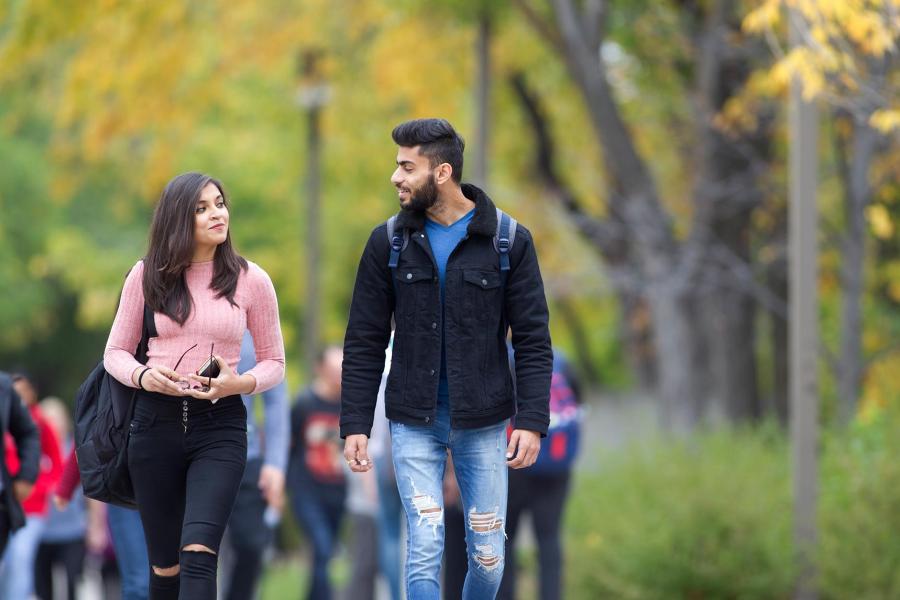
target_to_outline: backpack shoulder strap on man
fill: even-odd
[[[497,228],[493,240],[493,246],[499,257],[501,274],[504,284],[510,268],[509,253],[514,245],[518,221],[497,207]],[[397,216],[393,215],[386,223],[386,232],[390,247],[390,254],[388,265],[392,270],[397,268],[401,252],[407,247],[409,240],[409,230],[404,228],[402,234],[396,231],[396,222]]]
[[[497,229],[493,241],[495,250],[499,253],[501,279],[504,286],[510,269],[510,265],[509,254],[513,246],[515,239],[517,227],[517,220],[509,215],[503,212],[500,208],[496,208],[497,216]]]
[[[392,270],[397,268],[401,252],[405,249],[409,241],[409,230],[404,228],[402,234],[395,231],[396,225],[397,215],[395,214],[388,219],[387,224],[387,235],[391,250],[388,265]]]

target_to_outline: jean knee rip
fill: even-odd
[[[412,489],[412,497],[411,501],[417,512],[419,518],[416,526],[431,526],[436,540],[437,538],[437,528],[443,526],[443,521],[444,511],[442,505],[431,495],[425,494],[419,491],[412,478],[409,476],[410,486]]]
[[[498,516],[499,511],[499,507],[495,507],[493,511],[485,512],[478,512],[474,506],[468,513],[468,526],[474,533],[484,535],[502,531],[504,538],[506,537],[503,519]]]
[[[503,557],[496,552],[492,544],[475,544],[475,551],[472,558],[477,566],[486,573],[495,575],[503,564]]]

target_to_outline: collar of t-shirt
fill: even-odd
[[[449,257],[458,244],[466,235],[468,226],[474,215],[474,208],[451,225],[445,226],[426,217],[425,228],[431,248],[437,267],[443,297],[444,284],[447,264]]]

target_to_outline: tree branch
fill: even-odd
[[[566,54],[565,45],[558,32],[549,26],[531,5],[529,0],[513,0],[513,2],[519,9],[527,21],[540,36],[563,57]]]

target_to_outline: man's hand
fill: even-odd
[[[353,472],[364,472],[369,471],[372,467],[372,461],[368,458],[367,449],[368,437],[363,434],[355,434],[353,435],[348,435],[345,440],[344,457]]]
[[[30,496],[34,486],[32,483],[22,480],[15,480],[13,483],[13,488],[14,494],[18,502],[22,503]]]
[[[258,482],[258,486],[267,504],[280,512],[283,509],[284,503],[285,476],[282,470],[270,465],[262,465]]]
[[[509,468],[518,469],[525,468],[533,465],[537,458],[540,448],[540,434],[534,431],[519,429],[515,429],[511,435],[509,444],[507,449],[506,456]]]

